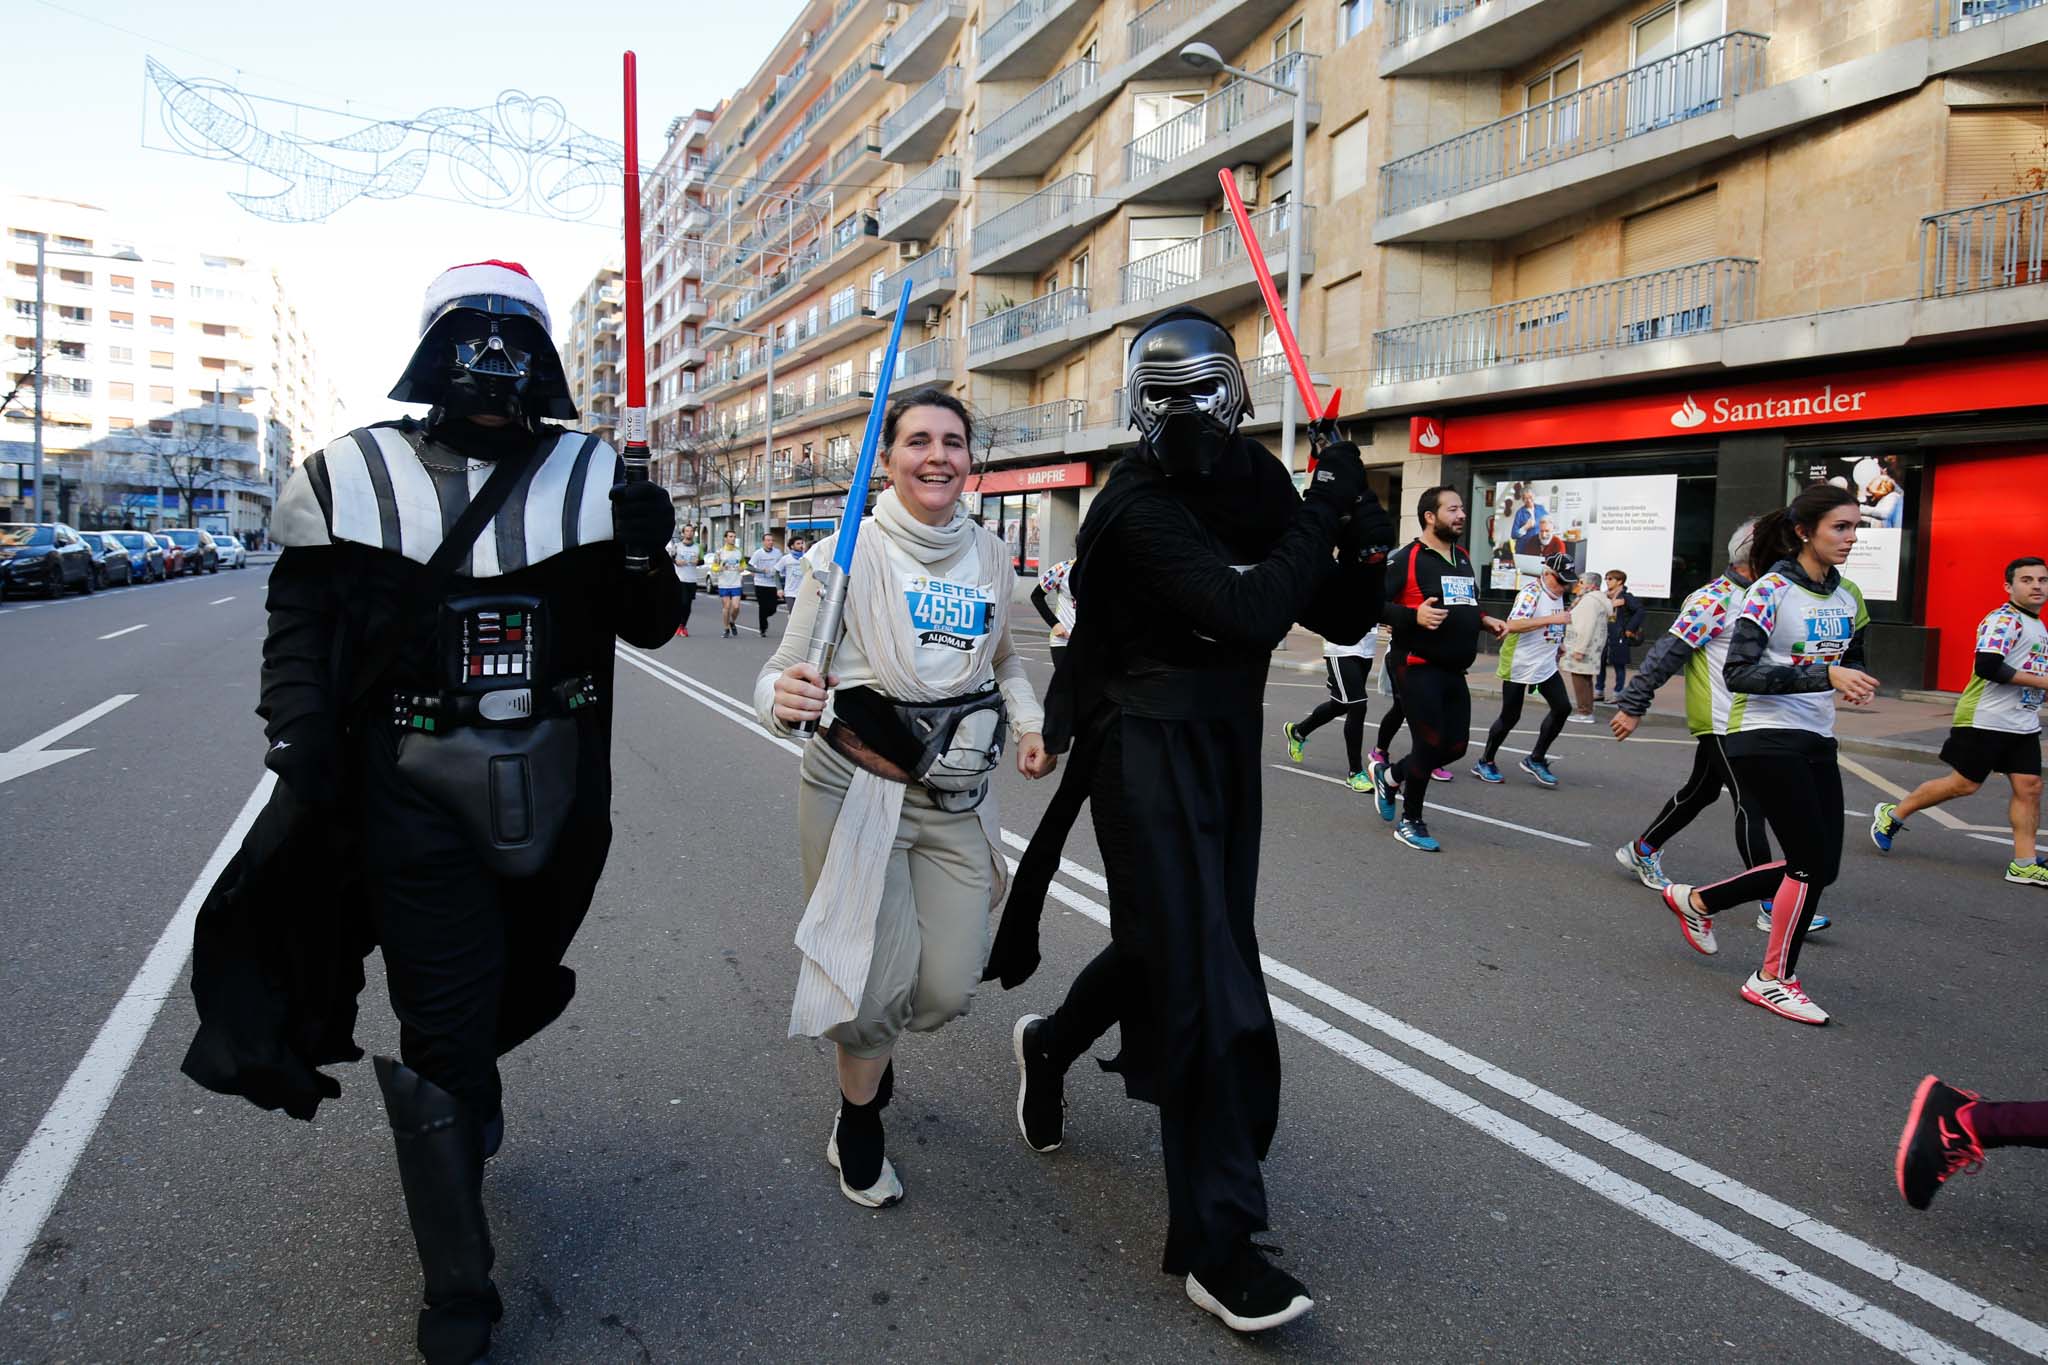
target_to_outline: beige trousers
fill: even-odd
[[[975,811],[951,813],[938,810],[922,786],[909,786],[888,861],[876,922],[873,958],[857,1018],[828,1030],[826,1036],[856,1057],[872,1058],[888,1053],[902,1031],[931,1031],[968,1012],[988,955],[993,881],[990,845]],[[806,901],[815,888],[838,815],[855,768],[820,736],[807,744],[801,766],[798,813]]]

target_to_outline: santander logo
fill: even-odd
[[[1419,443],[1426,448],[1433,449],[1441,446],[1441,438],[1434,423],[1426,424],[1418,438]]]
[[[1440,419],[1427,416],[1416,416],[1410,418],[1410,452],[1423,453],[1438,451],[1445,443]]]
[[[1681,406],[1671,413],[1669,420],[1673,427],[1681,429],[1697,428],[1707,420],[1707,413],[1697,405],[1692,396],[1688,395]]]

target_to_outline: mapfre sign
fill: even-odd
[[[1924,415],[2048,405],[2048,353],[2003,357],[1980,357],[1840,375],[1731,385],[1709,383],[1653,394],[1500,413],[1411,420],[1411,449],[1417,448],[1420,422],[1442,443],[1428,452],[1461,455],[1516,449],[1577,446],[1812,425],[1889,420]]]

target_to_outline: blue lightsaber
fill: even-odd
[[[857,540],[865,512],[867,493],[879,447],[913,281],[904,279],[857,461],[850,481],[832,559],[824,574],[823,595],[809,644],[808,661],[822,677],[829,677],[833,654],[843,626],[848,586]],[[815,721],[799,723],[795,732],[806,739],[816,732]]]

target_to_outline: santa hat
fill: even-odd
[[[441,312],[459,298],[481,295],[500,295],[517,301],[535,310],[542,328],[551,333],[551,323],[542,291],[524,267],[516,262],[486,260],[451,267],[433,281],[426,292],[420,326],[422,336]]]

